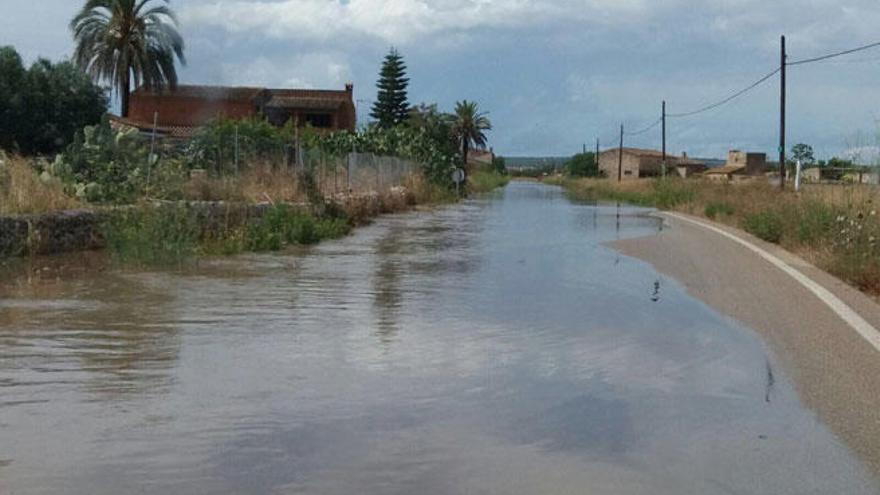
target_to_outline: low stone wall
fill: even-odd
[[[86,210],[72,210],[40,215],[25,215],[9,217],[0,217],[0,256],[6,257],[33,254],[52,254],[103,248],[103,239],[100,233],[100,227],[104,214],[96,211]]]

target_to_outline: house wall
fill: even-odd
[[[745,166],[745,170],[741,172],[745,175],[762,175],[767,171],[766,154],[762,153],[749,153],[736,150],[731,150],[728,155],[727,165],[741,165]]]
[[[238,119],[250,117],[256,114],[256,107],[249,101],[214,100],[201,98],[183,97],[166,94],[167,95],[131,94],[129,118],[135,121],[153,123],[154,112],[158,112],[158,126],[198,126],[218,117],[224,117]]]
[[[609,178],[618,179],[619,150],[608,150],[601,153],[599,157],[599,169]],[[640,173],[640,160],[638,156],[625,152],[623,153],[622,173],[622,179],[634,179],[639,177]]]
[[[259,102],[248,99],[213,99],[167,94],[159,95],[135,92],[131,96],[129,114],[128,118],[136,122],[153,123],[154,112],[158,112],[158,125],[164,127],[180,126],[187,127],[194,127],[203,125],[209,121],[221,117],[236,119],[252,117],[257,115]],[[318,98],[325,97],[329,94],[346,97],[338,111],[313,110],[296,110],[301,125],[305,125],[305,113],[325,113],[331,115],[332,129],[354,130],[356,126],[356,117],[351,91],[301,90],[294,90],[297,96]]]

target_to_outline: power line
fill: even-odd
[[[718,102],[708,105],[693,111],[681,113],[668,113],[667,117],[681,118],[690,116],[705,112],[721,106],[745,94],[768,80],[780,72],[782,68],[778,68],[766,75],[747,87]]]
[[[880,47],[880,42],[876,42],[870,44],[851,49],[846,50],[825,55],[807,59],[787,63],[786,65],[793,66],[817,62],[866,50],[877,47]]]
[[[655,121],[655,122],[644,128],[637,131],[631,132],[626,132],[625,135],[630,136],[635,136],[643,134],[657,127],[662,121],[662,116]]]

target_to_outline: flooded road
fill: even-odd
[[[34,281],[6,280],[0,287],[0,494],[347,494],[351,493],[400,494],[729,494],[877,493],[878,488],[862,465],[800,402],[789,381],[756,335],[685,294],[679,285],[646,265],[603,246],[604,241],[656,233],[659,223],[630,209],[571,204],[557,188],[516,182],[495,196],[429,212],[384,217],[346,239],[283,255],[252,255],[208,262],[184,271],[108,271]]]

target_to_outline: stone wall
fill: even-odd
[[[101,213],[87,210],[73,210],[41,215],[28,215],[0,218],[0,256],[19,256],[29,254],[50,254],[103,248],[103,240],[100,233]]]
[[[48,255],[104,248],[105,243],[102,233],[102,225],[112,210],[71,210],[38,215],[23,215],[0,217],[0,257],[35,255]],[[251,204],[223,202],[191,202],[185,204],[195,215],[203,237],[246,224],[252,220],[261,218],[273,206],[268,203]],[[406,209],[415,203],[410,192],[403,188],[394,188],[387,194],[341,195],[333,201],[356,223],[361,223],[377,215]],[[291,207],[298,208],[318,216],[328,214],[324,206],[318,207],[307,204],[292,204]],[[157,202],[153,205],[157,208],[180,206],[178,202]]]

